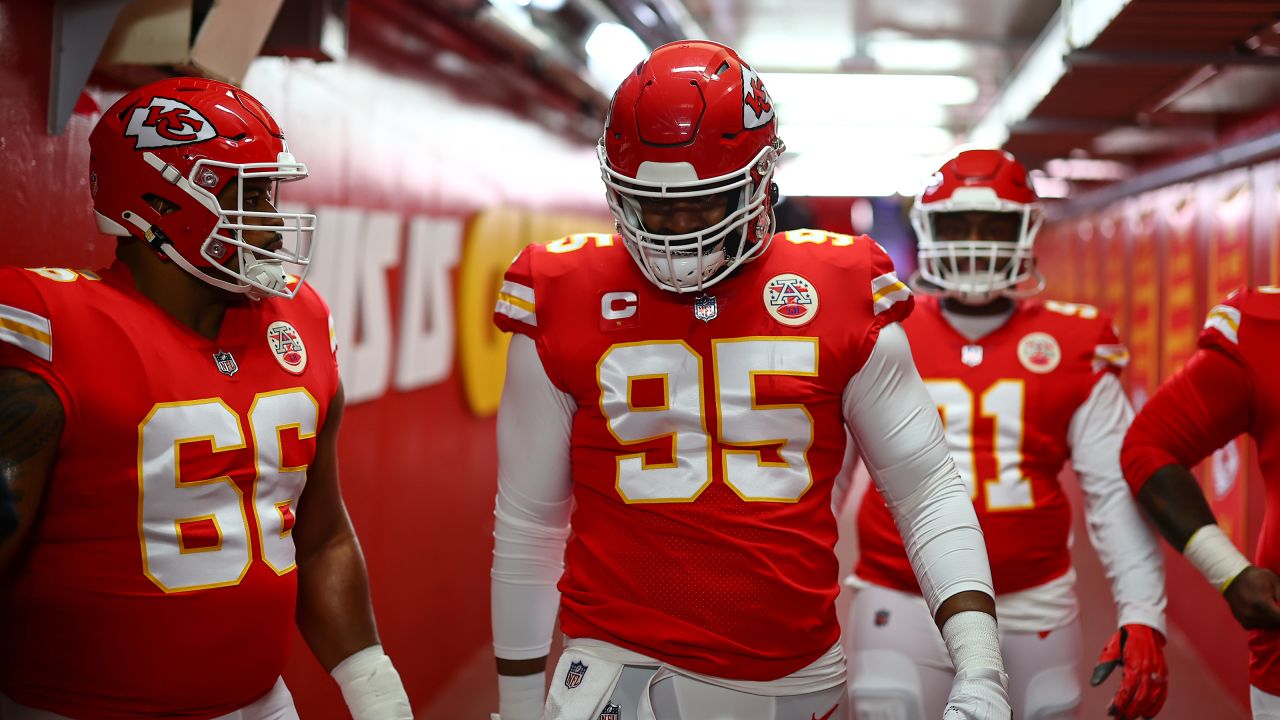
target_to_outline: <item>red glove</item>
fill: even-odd
[[[1167,668],[1163,653],[1165,640],[1159,632],[1145,625],[1129,624],[1121,627],[1107,643],[1092,674],[1090,682],[1092,686],[1099,686],[1119,664],[1124,668],[1120,686],[1107,713],[1123,720],[1136,720],[1140,718],[1154,718],[1167,699]]]

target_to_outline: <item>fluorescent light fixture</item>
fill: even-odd
[[[947,124],[949,117],[947,107],[936,103],[920,102],[868,103],[862,98],[813,96],[782,102],[774,99],[775,111],[780,122],[801,125],[845,125],[852,119],[860,125],[890,125],[939,126]]]
[[[655,27],[659,24],[660,19],[656,12],[648,5],[644,3],[638,3],[632,7],[635,17],[647,27]],[[562,5],[565,0],[558,0]]]
[[[649,52],[649,49],[632,30],[618,23],[605,22],[597,25],[592,31],[585,42],[584,48],[588,56],[588,70],[600,83],[600,87],[607,94],[611,94],[622,81]]]
[[[924,75],[828,73],[760,73],[770,95],[777,103],[799,102],[817,97],[839,101],[851,99],[866,107],[883,104],[899,103],[956,105],[973,103],[978,97],[978,83],[971,77],[952,75]]]
[[[783,194],[791,196],[811,196],[864,197],[891,196],[895,194],[914,195],[923,189],[931,174],[941,162],[940,157],[902,154],[882,150],[877,153],[867,153],[848,156],[808,155],[788,159],[785,155],[776,177]]]
[[[520,36],[532,45],[544,51],[551,48],[555,42],[549,35],[534,25],[531,15],[525,6],[529,0],[522,3],[517,0],[490,0],[490,7],[482,9],[482,14],[505,27],[507,30]]]
[[[1047,199],[1062,199],[1070,196],[1070,182],[1066,179],[1047,176],[1033,172],[1031,176],[1033,187],[1039,197]]]
[[[751,35],[741,43],[741,55],[756,68],[765,67],[801,71],[828,71],[840,67],[844,60],[854,54],[854,43],[847,32],[839,36],[815,37],[806,33],[802,51],[798,52],[795,44],[796,36],[787,34]]]
[[[1112,22],[1131,0],[1076,0],[1063,6],[1071,9],[1067,38],[1072,48],[1088,47]]]
[[[564,5],[566,0],[526,0],[530,6],[536,9],[548,12],[554,12],[560,10]]]
[[[955,40],[888,39],[878,38],[869,41],[866,52],[881,69],[892,71],[953,71],[970,65],[974,59],[974,53],[969,45]]]
[[[934,155],[947,152],[955,145],[954,138],[948,130],[934,126],[875,126],[853,125],[803,125],[781,123],[778,133],[787,146],[787,154],[817,154],[840,157],[856,156],[870,152],[879,155],[889,152],[905,154]]]
[[[1044,165],[1049,176],[1071,180],[1102,181],[1116,181],[1126,179],[1132,175],[1132,169],[1127,165],[1120,162],[1107,160],[1086,158],[1051,159]]]

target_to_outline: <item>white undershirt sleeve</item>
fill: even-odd
[[[869,471],[895,520],[924,597],[933,615],[947,598],[964,591],[979,591],[995,597],[984,540],[972,503],[946,445],[938,411],[914,365],[905,331],[895,322],[882,327],[876,344],[864,367],[851,379],[843,394],[843,414]]]
[[[563,572],[563,559],[572,503],[570,465],[570,431],[576,404],[571,396],[556,388],[547,375],[532,338],[515,333],[508,349],[506,377],[497,423],[498,455],[498,488],[495,512],[495,541],[491,580],[491,619],[496,657],[515,660],[547,656],[559,607],[557,584]]]
[[[1139,623],[1165,633],[1165,580],[1161,552],[1150,528],[1138,509],[1120,467],[1120,450],[1127,429],[1133,418],[1133,412],[1118,379],[1108,372],[1096,382],[1088,399],[1074,414],[1069,427],[1069,440],[1072,451],[1072,465],[1078,477],[1084,497],[1084,512],[1090,539],[1104,566],[1117,608],[1117,625]]]

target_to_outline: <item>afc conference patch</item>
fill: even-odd
[[[818,294],[811,283],[801,276],[791,273],[783,273],[775,276],[765,283],[762,296],[766,310],[776,321],[785,326],[798,327],[808,324],[815,318],[819,308]]]

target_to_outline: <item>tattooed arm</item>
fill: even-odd
[[[44,487],[54,465],[64,422],[62,405],[53,390],[37,376],[14,368],[0,367],[0,575],[5,574],[32,525],[44,491]]]

